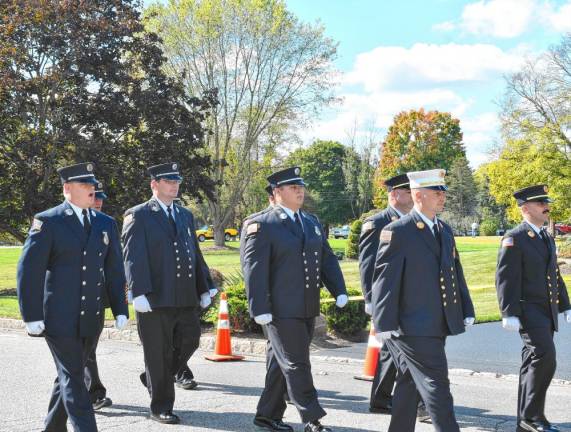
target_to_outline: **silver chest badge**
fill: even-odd
[[[103,241],[105,245],[108,245],[109,244],[109,240],[108,233],[105,231],[102,232],[103,236]]]

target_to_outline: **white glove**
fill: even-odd
[[[210,289],[209,292],[210,297],[215,297],[217,295],[218,291],[218,289],[214,288],[212,289]]]
[[[347,295],[343,294],[342,294],[338,296],[336,300],[336,306],[340,308],[342,308],[347,304],[348,300],[348,299]]]
[[[132,290],[128,290],[127,293],[127,299],[128,303],[133,303],[133,299]]]
[[[115,320],[115,328],[119,330],[120,330],[124,329],[128,322],[128,318],[124,315],[118,315]]]
[[[564,311],[564,315],[566,322],[571,324],[571,309],[569,310]]]
[[[464,318],[464,325],[467,326],[471,326],[473,325],[475,321],[475,317],[468,317]]]
[[[269,324],[272,320],[273,319],[272,314],[267,313],[269,314],[264,314],[254,317],[255,322],[260,325],[264,325]]]
[[[377,333],[375,335],[376,339],[382,344],[383,343],[387,340],[394,336],[394,337],[398,337],[399,333],[396,331],[385,331],[387,332],[383,332]]]
[[[370,303],[365,303],[365,312],[367,315],[372,316],[372,304]]]
[[[517,331],[520,329],[521,325],[519,318],[514,316],[510,316],[502,319],[502,324],[503,328],[509,331]]]
[[[136,297],[133,299],[133,306],[136,312],[143,313],[152,312],[152,310],[148,300],[145,295],[141,295]]]
[[[200,305],[202,309],[206,309],[211,303],[211,297],[209,292],[207,292],[202,294],[201,293],[200,301]]]
[[[25,323],[26,329],[28,334],[33,335],[39,335],[45,330],[45,326],[44,321],[35,321],[31,322],[27,322]]]

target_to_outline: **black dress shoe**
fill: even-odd
[[[322,426],[318,420],[314,420],[305,424],[304,431],[305,432],[332,432],[332,429]]]
[[[549,422],[537,421],[525,420],[521,420],[519,424],[520,428],[526,431],[535,432],[556,432],[560,430],[556,427],[552,426]]]
[[[387,414],[391,414],[392,410],[392,406],[390,403],[385,406],[370,406],[369,408],[369,412],[374,413]]]
[[[420,422],[427,423],[431,423],[431,418],[428,412],[425,407],[418,407],[417,410],[417,420]]]
[[[142,372],[139,377],[141,382],[143,385],[143,386],[147,388],[147,381],[146,372]]]
[[[261,416],[255,416],[253,423],[257,426],[264,429],[272,431],[276,431],[293,432],[293,428],[289,425],[285,423],[280,419],[271,419]]]
[[[108,407],[112,405],[112,401],[110,398],[104,397],[103,398],[99,398],[95,401],[93,403],[93,410],[97,411],[105,407]]]
[[[198,386],[197,382],[194,379],[186,378],[175,382],[177,386],[186,390],[191,390],[197,387]]]
[[[160,423],[167,424],[177,424],[180,422],[180,418],[176,415],[171,412],[173,411],[166,411],[161,413],[155,414],[156,413],[151,413],[150,417],[151,419]]]

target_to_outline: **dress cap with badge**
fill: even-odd
[[[84,183],[88,183],[96,185],[98,183],[93,172],[94,170],[94,164],[90,162],[86,162],[67,166],[59,168],[57,171],[60,176],[62,183],[77,182]]]
[[[104,200],[108,198],[108,197],[103,190],[103,184],[100,182],[98,182],[96,186],[95,194],[95,198],[100,200]]]
[[[550,203],[554,201],[548,196],[548,187],[545,185],[535,185],[524,188],[518,190],[513,193],[514,198],[517,200],[518,207],[528,202],[543,202]]]
[[[441,191],[445,191],[448,189],[445,183],[445,178],[446,170],[442,169],[434,169],[432,170],[418,171],[412,172],[408,172],[407,176],[410,181],[410,189],[429,189]]]
[[[183,179],[179,171],[179,167],[178,163],[174,162],[168,162],[170,163],[165,163],[148,167],[147,170],[152,179],[157,180],[165,179],[166,180],[175,180],[182,181]]]
[[[410,182],[407,174],[400,174],[395,176],[394,176],[385,180],[384,184],[389,192],[395,189],[410,189]]]
[[[306,186],[301,176],[301,169],[298,167],[292,167],[282,170],[278,171],[274,173],[267,177],[267,181],[270,183],[270,187],[274,188],[285,185],[297,185]]]

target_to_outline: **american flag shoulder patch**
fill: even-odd
[[[247,227],[247,235],[253,234],[258,232],[259,230],[259,223],[249,223]]]
[[[380,241],[387,242],[387,243],[391,241],[392,235],[392,231],[386,230],[382,230],[380,236]]]
[[[514,243],[513,237],[506,237],[502,239],[502,247],[513,247]]]
[[[43,223],[41,220],[34,218],[33,222],[31,226],[30,231],[34,232],[38,232],[41,231],[41,230]]]
[[[367,221],[369,222],[365,222],[362,226],[362,228],[361,232],[364,233],[369,231],[373,229],[374,227],[374,225],[372,221]]]

